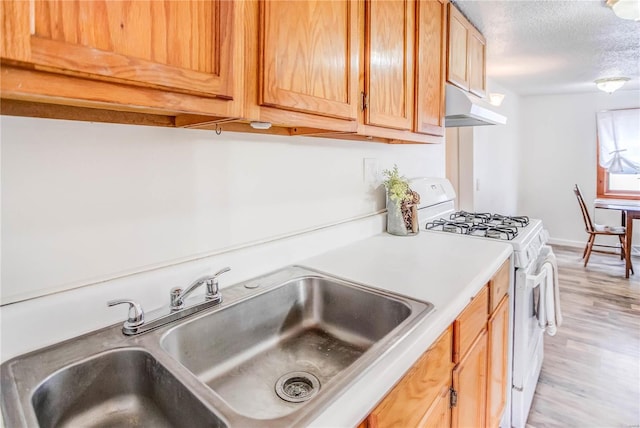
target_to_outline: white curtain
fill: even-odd
[[[616,110],[597,112],[597,127],[600,151],[599,152],[599,165],[611,173],[620,174],[636,174],[640,173],[640,109],[627,109],[623,110]]]

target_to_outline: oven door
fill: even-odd
[[[525,427],[541,368],[544,354],[544,342],[543,337],[544,329],[538,319],[545,319],[543,314],[538,311],[544,311],[544,305],[540,301],[545,291],[547,270],[538,268],[551,249],[546,246],[537,259],[530,261],[527,267],[516,269],[514,293],[514,324],[513,331],[514,337],[512,391],[512,427]]]

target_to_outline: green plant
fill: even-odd
[[[393,170],[384,170],[383,174],[386,178],[383,183],[387,190],[390,199],[397,204],[400,204],[404,201],[412,198],[409,187],[408,181],[404,176],[400,176],[397,165],[394,164]]]

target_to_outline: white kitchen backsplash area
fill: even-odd
[[[396,163],[405,176],[444,176],[444,145],[392,145],[335,140],[222,132],[220,136],[208,131],[91,123],[1,116],[0,120],[2,192],[0,319],[2,323],[2,360],[21,352],[56,341],[124,319],[125,309],[107,308],[105,302],[110,298],[128,297],[139,299],[147,311],[167,303],[169,288],[187,283],[202,274],[230,264],[233,269],[220,281],[223,287],[383,231],[384,191],[364,174],[364,162],[377,164],[380,171]],[[43,339],[43,325],[60,323],[62,330]],[[33,313],[39,314],[34,320],[23,316]]]

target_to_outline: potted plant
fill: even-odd
[[[386,189],[387,225],[387,232],[396,235],[412,235],[418,233],[417,214],[417,208],[420,198],[418,193],[410,189],[408,180],[404,177],[400,175],[397,165],[394,165],[393,169],[383,171],[385,178],[383,183]]]

